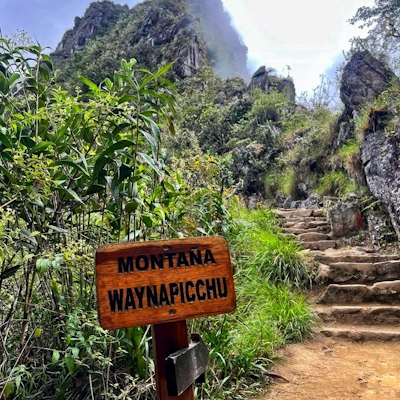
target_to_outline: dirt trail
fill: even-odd
[[[371,342],[357,343],[342,339],[336,339],[319,336],[307,342],[286,346],[281,352],[282,360],[276,364],[272,372],[286,378],[290,383],[274,383],[268,389],[266,396],[257,400],[322,400],[400,400],[400,342],[391,343]]]

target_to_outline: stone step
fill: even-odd
[[[337,250],[332,250],[325,252],[317,251],[308,253],[309,255],[314,257],[316,261],[318,261],[323,264],[330,265],[334,263],[342,262],[351,263],[375,263],[388,261],[395,260],[399,260],[399,254],[388,254],[386,255],[374,253],[368,253],[345,250],[347,251]]]
[[[314,308],[314,311],[325,324],[331,323],[335,323],[357,325],[390,325],[400,327],[400,305],[396,306],[390,305],[379,305],[375,304],[371,305],[367,304],[360,304],[356,305],[339,306],[318,306]]]
[[[299,235],[307,233],[321,233],[321,231],[317,228],[304,229],[298,228],[283,228],[282,231],[286,233],[290,233],[295,235]]]
[[[315,220],[313,221],[308,221],[308,227],[312,228],[317,227],[329,227],[330,229],[330,224],[325,220]]]
[[[323,233],[314,232],[312,233],[303,233],[297,236],[300,241],[307,242],[316,242],[325,240],[329,240],[332,238],[328,235]]]
[[[320,333],[326,336],[336,338],[341,338],[348,339],[356,341],[378,341],[387,342],[400,341],[400,328],[394,327],[390,325],[376,326],[362,326],[340,325],[335,324],[334,326],[328,326],[320,328]]]
[[[309,229],[316,228],[325,228],[323,229],[329,228],[330,230],[330,224],[329,224],[325,221],[316,221],[312,220],[314,221],[288,221],[290,222],[284,221],[283,223],[283,227],[286,228]]]
[[[283,224],[288,223],[292,223],[311,222],[316,221],[320,222],[324,222],[327,223],[327,221],[325,217],[293,217],[291,218],[286,218],[281,221]]]
[[[317,281],[323,283],[359,283],[378,282],[396,280],[400,280],[400,260],[391,260],[375,263],[354,263],[344,262],[330,263],[329,265],[321,264],[318,271]]]
[[[354,303],[377,302],[391,304],[400,303],[400,280],[396,281],[390,281],[378,282],[371,286],[359,284],[347,285],[330,284],[322,294],[318,300],[319,304],[330,304],[341,303],[343,304]]]
[[[279,210],[275,210],[275,212],[279,217],[283,218],[304,217],[323,217],[325,213],[323,209],[309,209],[311,210],[305,209],[277,209]]]
[[[306,249],[313,250],[325,250],[329,248],[336,248],[337,246],[337,242],[333,240],[321,240],[323,241],[311,242],[301,242],[302,246]]]

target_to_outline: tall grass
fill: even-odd
[[[237,205],[230,209],[234,217],[231,230],[227,236],[235,266],[235,281],[238,305],[235,312],[228,315],[198,320],[192,322],[192,329],[202,333],[203,338],[210,348],[210,365],[207,383],[197,389],[198,399],[244,399],[257,392],[261,392],[269,377],[265,373],[276,357],[275,350],[289,342],[300,341],[310,334],[315,318],[299,288],[310,286],[312,277],[306,266],[305,260],[295,242],[281,234],[277,219],[272,211],[265,209],[250,211]]]
[[[280,283],[292,284],[298,287],[310,286],[312,281],[312,276],[307,266],[306,260],[300,251],[300,248],[297,242],[291,238],[282,234],[280,228],[278,221],[273,211],[261,207],[260,209],[251,211],[243,209],[237,214],[231,229],[228,235],[230,246],[235,262],[240,267],[237,272],[239,279],[244,275],[259,276],[267,281],[275,284]]]

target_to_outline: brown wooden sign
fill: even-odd
[[[101,325],[108,330],[178,321],[198,317],[220,314],[233,311],[236,306],[236,300],[230,256],[226,240],[221,237],[202,237],[195,238],[148,242],[139,242],[101,246],[96,253],[96,278],[99,318]]]

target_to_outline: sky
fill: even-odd
[[[373,4],[374,0],[222,0],[232,19],[234,25],[241,35],[249,50],[249,68],[252,73],[261,65],[273,67],[278,73],[285,76],[289,74],[293,77],[297,92],[309,91],[320,83],[320,74],[334,75],[335,65],[342,60],[342,50],[349,50],[349,39],[364,32],[346,22],[353,16],[359,7]],[[73,27],[74,17],[83,15],[91,0],[0,0],[0,25],[3,35],[10,35],[20,29],[27,31],[29,35],[37,39],[42,46],[49,46],[54,49],[67,29]],[[116,3],[134,5],[138,0],[115,1]]]

